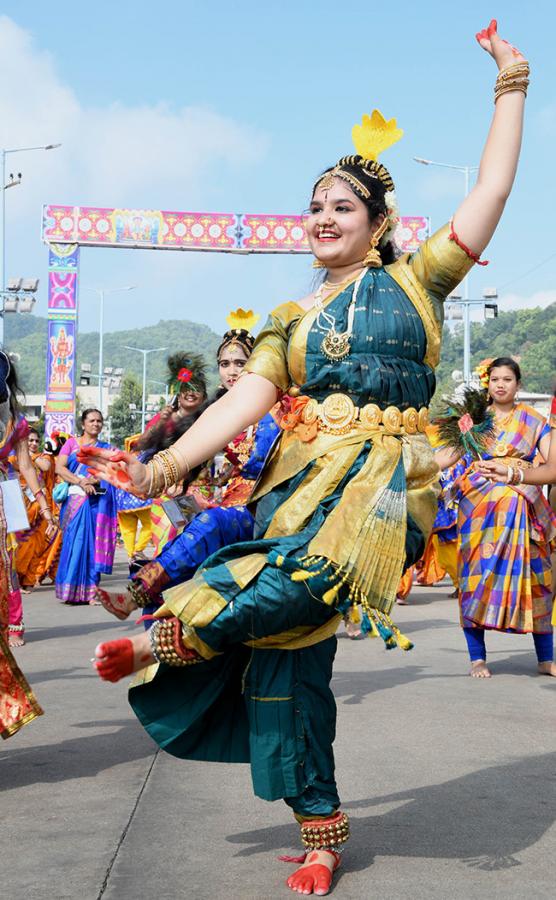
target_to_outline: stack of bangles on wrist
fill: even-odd
[[[500,71],[496,80],[494,91],[494,102],[496,103],[500,96],[505,93],[512,91],[522,91],[526,96],[529,83],[529,75],[530,71],[528,62],[525,61],[516,63],[505,68]]]
[[[172,666],[188,666],[202,661],[201,657],[192,649],[185,646],[182,639],[182,633],[180,620],[174,617],[158,619],[149,630],[149,638],[152,652],[157,661]]]
[[[184,454],[174,446],[157,454],[146,464],[149,480],[147,491],[147,496],[152,497],[158,496],[169,487],[178,483],[190,470],[190,466]]]
[[[506,483],[510,485],[518,485],[523,483],[525,471],[521,468],[514,468],[508,465],[508,469],[506,477]]]
[[[45,506],[40,508],[40,515],[48,521],[53,521],[52,511],[47,504]],[[37,502],[40,494],[46,502],[45,493],[43,488],[38,488],[40,489],[34,493],[34,498]]]

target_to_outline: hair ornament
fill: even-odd
[[[238,329],[246,331],[250,333],[260,318],[260,314],[253,313],[253,310],[245,310],[240,307],[236,310],[230,312],[226,318],[226,322],[231,330]]]
[[[387,121],[379,110],[374,109],[370,117],[364,113],[361,125],[355,124],[352,129],[352,139],[357,153],[365,159],[377,161],[382,152],[399,141],[403,135],[403,130],[398,128],[395,117]]]
[[[169,377],[169,390],[171,395],[179,394],[187,385],[189,390],[206,395],[207,391],[206,380],[206,365],[204,359],[201,355],[187,352],[178,352],[168,357],[167,362]]]
[[[474,371],[477,375],[482,389],[487,390],[489,385],[490,375],[490,367],[493,361],[493,358],[486,358],[479,363],[475,368]]]

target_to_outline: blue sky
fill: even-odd
[[[405,138],[383,158],[395,178],[402,215],[429,215],[436,227],[444,223],[455,209],[463,192],[463,175],[414,164],[414,154],[461,165],[477,164],[490,121],[495,67],[474,41],[475,32],[498,14],[500,32],[528,54],[532,68],[524,147],[516,185],[498,232],[486,253],[492,264],[471,274],[472,297],[485,286],[498,286],[505,309],[556,301],[556,249],[554,142],[556,135],[556,65],[553,44],[556,15],[544,0],[526,8],[522,2],[449,4],[437,2],[399,2],[391,7],[354,0],[349,4],[284,0],[280,2],[194,3],[172,0],[163,4],[101,2],[64,8],[41,2],[4,2],[0,27],[0,145],[7,147],[63,141],[61,150],[12,157],[10,170],[23,171],[23,185],[7,192],[7,275],[39,275],[42,295],[37,311],[45,313],[46,253],[38,235],[42,202],[193,210],[292,213],[304,210],[315,174],[351,149],[351,126],[375,106],[405,129]],[[135,283],[138,290],[111,298],[106,317],[106,330],[182,317],[204,322],[221,332],[227,310],[240,304],[265,313],[277,303],[306,293],[312,277],[309,257],[240,257],[93,249],[82,252],[82,284],[107,287]],[[98,312],[93,294],[82,293],[80,329],[95,329]]]

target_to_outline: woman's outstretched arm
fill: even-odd
[[[251,372],[245,374],[223,397],[209,407],[189,429],[172,446],[173,455],[184,463],[182,474],[184,474],[187,466],[191,469],[211,458],[247,427],[259,421],[277,403],[278,389],[273,383],[263,376]],[[147,467],[141,463],[131,453],[116,453],[118,467],[114,469],[114,452],[100,449],[88,451],[88,464],[97,476],[114,484],[146,494],[149,489],[149,477]],[[131,482],[122,479],[120,472],[123,467]]]
[[[492,122],[482,156],[476,183],[454,215],[453,227],[458,239],[479,257],[493,236],[513,186],[519,158],[522,137],[525,94],[522,90],[516,89],[502,94],[495,104]],[[481,47],[492,56],[500,71],[519,63],[527,63],[523,55],[497,34],[497,20],[492,20],[488,28],[476,36]]]

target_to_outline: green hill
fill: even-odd
[[[535,392],[551,392],[556,374],[556,303],[548,307],[501,313],[497,319],[471,325],[472,366],[486,357],[513,356],[520,361],[525,389]],[[142,355],[124,349],[125,344],[144,348],[164,346],[168,348],[168,353],[153,354],[148,359],[148,377],[161,382],[166,380],[165,358],[171,352],[190,349],[205,356],[211,376],[209,388],[217,384],[216,367],[213,363],[220,337],[207,326],[183,320],[170,320],[146,327],[106,333],[104,339],[104,365],[123,367],[126,374],[133,374],[142,381]],[[46,319],[35,316],[13,315],[5,318],[6,347],[21,356],[18,367],[25,390],[29,393],[40,393],[45,391]],[[463,348],[462,327],[459,323],[455,331],[445,330],[441,361],[437,371],[438,382],[437,397],[453,391],[452,371],[463,367]],[[98,370],[98,332],[78,334],[77,372],[83,362],[90,363],[93,371]]]
[[[104,333],[104,366],[122,367],[125,374],[133,374],[142,382],[142,354],[124,349],[125,345],[146,348],[167,347],[167,352],[150,354],[147,359],[147,378],[162,382],[167,381],[166,359],[169,354],[181,350],[189,350],[203,355],[207,362],[207,371],[210,390],[218,384],[215,359],[216,351],[221,338],[207,326],[183,320],[161,320],[158,324],[141,328]],[[46,353],[47,319],[36,316],[13,315],[5,317],[5,345],[9,351],[19,354],[18,370],[24,390],[28,393],[44,393],[46,378]],[[99,332],[78,333],[77,354],[77,365],[78,381],[82,363],[90,363],[93,372],[98,371]],[[153,392],[164,390],[155,385],[150,385],[148,389]]]
[[[501,356],[512,356],[519,362],[522,372],[524,390],[548,394],[553,390],[556,374],[556,303],[543,309],[537,308],[508,312],[501,312],[498,318],[471,325],[471,362],[472,368],[485,358],[493,358]],[[462,326],[458,325],[454,334],[445,329],[441,360],[437,373],[438,384],[436,397],[442,394],[450,394],[453,390],[452,371],[463,368],[463,343]]]

